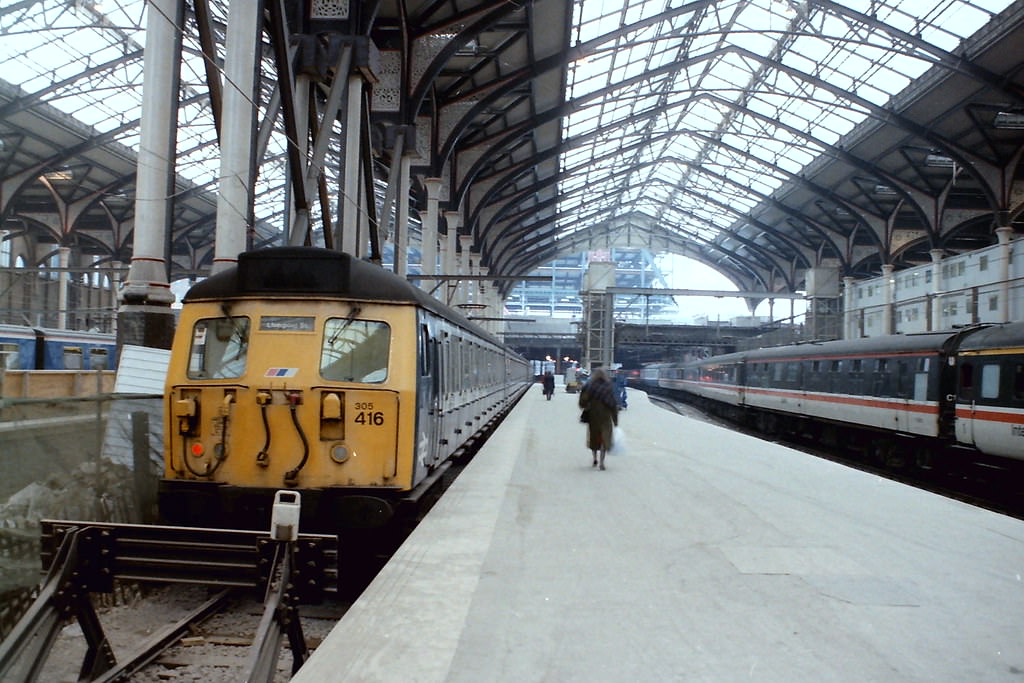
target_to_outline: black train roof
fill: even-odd
[[[244,252],[239,255],[238,265],[210,277],[194,285],[183,298],[183,303],[225,299],[250,298],[323,298],[415,304],[471,329],[495,342],[499,342],[458,311],[442,303],[397,275],[374,264],[354,258],[349,254],[323,248],[290,246],[268,248]]]

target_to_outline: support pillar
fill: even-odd
[[[301,160],[308,161],[309,157],[309,98],[311,86],[311,78],[307,75],[301,73],[296,76],[294,85],[295,113],[296,124],[298,131],[298,139],[292,142],[296,145]],[[306,197],[295,197],[294,187],[290,182],[286,182],[288,196],[285,233],[287,237],[287,244],[294,246],[304,245],[309,227],[309,207],[300,211],[299,206],[306,201]],[[287,174],[294,173],[290,164],[286,164]]]
[[[855,279],[852,277],[847,276],[843,278],[843,339],[852,339],[860,337],[855,326],[854,289]]]
[[[459,235],[459,242],[461,249],[459,261],[458,272],[461,275],[472,275],[470,254],[473,241],[472,235]],[[457,303],[462,304],[472,303],[472,282],[467,280],[462,280],[459,285],[457,299]]]
[[[1010,322],[1010,272],[1011,248],[1011,237],[1013,233],[1013,228],[1008,226],[1001,226],[995,229],[1000,247],[1000,280],[998,310],[999,322]]]
[[[70,248],[66,247],[58,247],[58,263],[60,269],[58,275],[58,305],[57,328],[63,330],[67,330],[67,313],[69,306],[70,273],[68,271],[70,260]]]
[[[409,204],[411,164],[411,158],[404,153],[400,161],[397,202],[395,220],[394,247],[395,252],[394,261],[394,272],[400,276],[405,277],[408,272],[408,247],[409,243],[408,234]]]
[[[111,270],[109,276],[111,309],[114,313],[111,318],[109,333],[118,333],[118,324],[119,316],[117,315],[118,307],[118,299],[122,281],[121,272],[124,263],[115,261],[110,264]]]
[[[437,274],[438,242],[439,203],[442,181],[438,178],[427,178],[424,182],[427,193],[426,215],[421,228],[421,272],[425,275],[432,275]],[[426,280],[421,280],[421,288],[431,289],[433,283]]]
[[[940,249],[934,249],[929,252],[932,259],[932,272],[931,311],[930,330],[933,331],[942,329],[942,294],[943,290],[942,275],[942,266],[941,262],[944,252]]]
[[[181,39],[183,28],[184,4],[182,0],[153,0],[147,18],[143,72],[143,86],[134,217],[133,254],[121,297],[117,323],[118,345],[132,344],[169,349],[173,336],[175,319],[170,307],[175,298],[169,286],[167,261],[175,167],[177,100],[179,91]]]
[[[444,211],[447,227],[445,256],[442,274],[451,275],[458,274],[458,255],[457,251],[458,237],[458,228],[461,222],[461,214],[456,211]],[[447,286],[447,292],[444,300],[450,305],[454,304],[458,287],[458,282],[449,280]]]
[[[885,292],[882,321],[882,335],[889,335],[894,333],[894,308],[895,280],[893,276],[894,266],[891,264],[882,264],[882,273],[884,280]]]
[[[236,1],[229,4],[228,19],[225,42],[225,81],[221,133],[221,164],[219,178],[216,226],[215,251],[212,270],[214,274],[235,265],[239,254],[245,250],[253,200],[252,171],[254,163],[255,115],[257,56],[257,45],[260,32],[260,15],[250,3]]]
[[[348,79],[345,111],[342,204],[339,214],[339,224],[336,228],[334,244],[343,251],[356,256],[361,256],[359,244],[360,226],[361,137],[362,114],[362,79],[360,75],[351,75]]]

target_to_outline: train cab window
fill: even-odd
[[[103,370],[108,369],[108,354],[106,349],[98,348],[90,348],[89,353],[89,357],[90,369],[95,370]]]
[[[999,389],[1000,379],[1000,365],[993,363],[982,365],[980,393],[981,398],[988,399],[998,398],[1000,393]]]
[[[241,376],[245,370],[249,341],[250,320],[245,317],[205,318],[198,320],[193,328],[191,348],[187,374],[190,379],[210,379],[233,378]]]
[[[20,369],[20,352],[17,344],[8,343],[0,344],[0,369],[9,370]]]
[[[419,346],[420,372],[420,376],[429,376],[432,371],[430,354],[431,348],[431,343],[428,325],[421,325],[421,330]]]
[[[64,369],[73,370],[83,369],[83,350],[79,347],[74,347],[68,346],[63,348],[63,359]]]
[[[325,323],[320,365],[321,374],[326,380],[371,383],[381,383],[387,380],[391,332],[388,323],[347,318],[331,318]]]

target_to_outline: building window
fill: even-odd
[[[979,270],[984,271],[988,269],[988,255],[981,255],[979,259]]]
[[[988,302],[988,311],[998,311],[998,303],[999,299],[998,295],[990,295]]]

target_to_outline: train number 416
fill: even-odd
[[[381,426],[385,424],[385,420],[384,413],[380,411],[369,412],[365,411],[359,411],[353,420],[357,424],[371,426]]]

